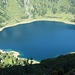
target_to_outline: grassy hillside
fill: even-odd
[[[5,26],[10,25],[21,22],[28,20],[39,19],[53,19],[63,21],[71,22],[75,22],[75,7],[74,9],[75,5],[75,0],[0,0],[0,27],[1,27]]]

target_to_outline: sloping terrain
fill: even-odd
[[[49,20],[53,19],[56,19],[62,21],[75,22],[75,7],[74,9],[75,5],[75,0],[0,0],[0,27],[6,26],[7,25],[11,25],[17,23],[22,22],[26,20],[41,19],[51,19]]]
[[[43,60],[38,64],[32,64],[32,61],[30,65],[28,62],[25,62],[24,64],[24,60],[20,60],[20,62],[18,59],[16,64],[9,65],[9,62],[6,66],[6,60],[2,66],[0,61],[0,75],[75,75],[75,53],[70,53],[72,54],[68,53],[70,54],[63,55],[53,58],[51,58]],[[4,66],[4,68],[1,67]],[[15,61],[14,59],[13,61]]]

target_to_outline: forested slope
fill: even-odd
[[[59,57],[45,59],[43,60],[38,64],[31,64],[33,63],[29,64],[28,62],[23,63],[24,61],[23,60],[19,61],[17,61],[18,63],[11,65],[9,65],[9,64],[5,66],[5,65],[4,66],[5,63],[4,61],[4,64],[3,63],[4,67],[1,67],[2,65],[0,64],[0,75],[75,75],[75,53],[73,53],[69,54],[71,53],[64,55],[57,56]]]

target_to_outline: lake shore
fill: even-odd
[[[3,53],[7,53],[13,55],[13,57],[15,57],[19,59],[26,60],[28,59],[26,58],[20,58],[19,55],[20,57],[20,53],[13,50],[11,51],[5,51],[0,49],[0,52]],[[39,64],[40,62],[35,60],[31,60],[34,62],[31,64]],[[28,63],[30,64],[31,62],[30,58]]]
[[[66,21],[54,19],[50,19],[46,18],[48,19],[33,19],[25,20],[21,22],[9,25],[5,26],[1,28],[0,27],[0,31],[1,31],[5,28],[16,26],[20,24],[24,24],[33,22],[38,21],[49,21],[62,22],[63,23],[75,25],[75,23]]]
[[[5,51],[0,49],[0,52],[3,53],[13,53],[13,56],[17,58],[18,58],[19,54],[20,56],[19,52],[13,51]]]

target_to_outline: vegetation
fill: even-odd
[[[55,58],[51,58],[44,60],[41,61],[41,65],[49,69],[50,68],[52,73],[54,73],[56,70],[58,72],[60,70],[66,75],[68,73],[70,75],[69,73],[73,71],[75,71],[74,69],[75,69],[74,65],[75,67],[75,53],[73,54],[62,55]]]
[[[0,75],[74,75],[75,73],[75,53],[70,53],[65,55],[61,55],[57,57],[53,58],[50,58],[43,60],[38,64],[32,64],[32,62],[33,58],[31,56],[31,62],[29,63],[28,61],[30,60],[25,60],[21,58],[19,58],[19,59],[13,56],[14,53],[12,52],[6,52],[4,53],[0,52]]]
[[[11,51],[10,52],[0,51],[0,68],[11,67],[9,66],[18,65],[25,66],[26,64],[26,59],[19,58],[14,55],[16,53]]]
[[[37,19],[53,19],[57,20],[55,19],[62,21],[66,21],[75,23],[75,0],[0,0],[0,28],[4,27],[5,26],[10,25],[24,21]],[[41,61],[40,64],[32,64],[33,60],[32,62],[33,59],[31,57],[31,61],[30,63],[27,61],[30,61],[25,59],[19,58],[14,56],[14,52],[0,52],[0,75],[74,75],[75,73],[75,53],[72,54],[62,55],[55,58],[51,58],[47,59]]]
[[[10,25],[24,21],[32,19],[32,20],[35,19],[55,19],[63,21],[74,22],[75,22],[75,0],[0,0],[0,27],[4,27],[5,26]]]

